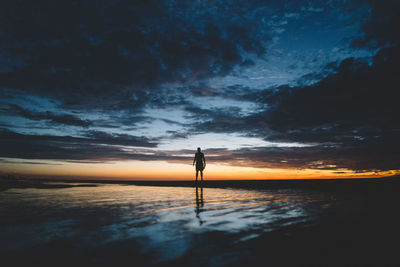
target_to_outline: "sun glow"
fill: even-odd
[[[194,168],[189,161],[188,164],[176,163],[170,163],[162,161],[123,161],[104,163],[82,163],[50,161],[39,160],[27,162],[9,161],[1,163],[3,172],[22,175],[27,175],[48,177],[50,176],[77,179],[99,179],[122,180],[189,180],[194,179],[195,175]],[[395,174],[392,172],[368,172],[358,173],[348,170],[335,171],[329,170],[301,169],[263,168],[259,168],[213,164],[208,163],[204,173],[204,178],[208,180],[234,180],[239,179],[243,180],[272,179],[324,179],[347,178],[369,178],[389,176]]]

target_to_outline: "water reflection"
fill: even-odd
[[[224,248],[228,239],[234,244],[259,237],[262,233],[269,232],[288,225],[309,223],[320,213],[327,201],[325,196],[303,191],[285,190],[259,190],[204,188],[200,185],[194,188],[108,185],[100,185],[96,187],[80,187],[56,189],[12,189],[0,192],[0,210],[1,218],[0,247],[6,248],[3,252],[23,252],[27,245],[39,249],[31,252],[40,254],[48,247],[63,251],[63,244],[70,242],[75,246],[82,246],[94,251],[101,249],[107,250],[113,244],[117,256],[122,246],[134,245],[139,247],[135,250],[139,255],[158,255],[154,259],[155,263],[177,259],[186,253],[212,244],[216,247]],[[208,252],[212,255],[213,251]]]
[[[203,192],[203,187],[204,186],[200,185],[200,189],[197,184],[196,182],[196,189],[195,187],[196,193],[196,208],[195,210],[196,216],[199,222],[199,225],[202,225],[205,221],[201,219],[200,214],[204,205]],[[200,190],[200,194],[199,192]]]

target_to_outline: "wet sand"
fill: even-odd
[[[398,179],[376,179],[359,181],[350,180],[336,181],[292,181],[214,182],[208,181],[196,189],[192,182],[182,183],[142,182],[115,184],[103,182],[91,184],[79,184],[61,183],[51,184],[41,181],[24,186],[20,180],[15,187],[11,183],[0,192],[0,258],[21,265],[41,264],[105,266],[127,265],[140,266],[363,266],[400,266],[397,243],[400,237],[400,220],[398,213],[400,200]]]

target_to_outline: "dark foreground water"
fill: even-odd
[[[382,186],[378,188],[326,189],[298,189],[294,188],[276,189],[235,189],[145,186],[101,184],[91,187],[76,185],[71,188],[47,188],[42,189],[28,188],[8,189],[0,192],[0,260],[14,264],[35,264],[112,266],[118,265],[135,266],[159,265],[178,266],[300,266],[400,266],[399,235],[399,192],[392,186]]]

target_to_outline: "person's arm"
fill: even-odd
[[[193,161],[193,164],[191,165],[194,165],[196,160],[197,155],[196,153]]]
[[[204,168],[206,166],[206,162],[204,154],[203,155]]]

